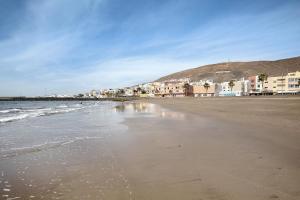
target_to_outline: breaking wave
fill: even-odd
[[[42,116],[47,116],[55,114],[65,113],[74,111],[82,109],[89,106],[84,106],[80,104],[74,104],[69,106],[65,105],[59,105],[54,107],[48,108],[12,108],[8,109],[0,110],[0,124],[3,123],[15,121],[20,120],[27,118],[30,118]]]

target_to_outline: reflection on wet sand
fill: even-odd
[[[184,113],[176,112],[169,110],[163,108],[158,105],[150,103],[145,103],[140,102],[136,103],[124,103],[119,105],[115,107],[115,111],[118,112],[125,112],[130,114],[137,113],[146,114],[150,114],[150,116],[163,118],[170,119],[184,120],[185,119],[185,115]]]

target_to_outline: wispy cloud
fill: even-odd
[[[6,4],[2,6],[12,10],[2,17],[13,19],[0,21],[4,26],[11,29],[0,28],[0,95],[43,95],[45,91],[53,93],[76,93],[95,88],[128,86],[142,82],[154,80],[166,74],[188,68],[210,63],[226,61],[227,59],[236,60],[275,59],[300,55],[300,15],[299,11],[300,3],[296,1],[259,1],[259,3],[252,1],[245,1],[243,5],[233,0],[221,3],[216,1],[153,1],[143,2],[139,1],[101,0],[87,0],[74,3],[70,0],[61,0],[43,1],[29,0],[24,4],[16,6]],[[11,0],[11,4],[17,3]]]

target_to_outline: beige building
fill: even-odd
[[[283,83],[285,82],[281,80],[283,79],[284,81],[284,77],[268,77],[266,81],[264,81],[264,85],[263,86],[265,91],[270,92],[277,93],[277,81],[281,82],[279,83]]]
[[[178,97],[185,96],[186,91],[184,86],[185,86],[186,83],[185,82],[177,81],[171,80],[173,81],[161,82],[155,82],[153,83],[154,89],[154,95],[158,97]]]
[[[162,82],[155,82],[153,83],[154,87],[154,95],[157,97],[161,97],[165,92],[164,93],[165,89],[165,84]]]
[[[300,93],[300,88],[299,84],[300,76],[300,71],[295,71],[297,72],[292,72],[287,74],[286,79],[286,93]]]
[[[185,96],[185,89],[184,87],[185,83],[183,82],[177,81],[174,81],[170,82],[165,82],[164,85],[163,96],[169,96],[178,97]]]
[[[215,84],[211,84],[208,88],[205,88],[204,85],[192,85],[189,87],[188,94],[190,96],[198,97],[209,96],[215,96]]]
[[[216,85],[212,80],[208,80],[204,81],[205,80],[201,80],[197,82],[191,82],[188,89],[188,96],[198,97],[207,96],[215,96],[216,90]],[[207,88],[205,88],[204,85],[207,84],[210,86]]]
[[[284,76],[268,77],[268,78],[264,83],[264,89],[268,91],[271,91],[276,94],[276,93],[281,94],[292,94],[299,93],[300,91],[299,83],[300,75],[300,71],[296,71],[298,72],[291,72]]]

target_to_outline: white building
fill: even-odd
[[[243,78],[239,80],[238,81],[234,80],[234,86],[232,87],[229,86],[229,81],[218,84],[217,89],[219,96],[243,96],[248,94],[249,88],[249,82],[248,80],[244,80],[244,78]]]
[[[133,96],[134,94],[134,90],[133,92],[134,89],[130,87],[126,87],[125,89],[124,87],[125,96]]]

